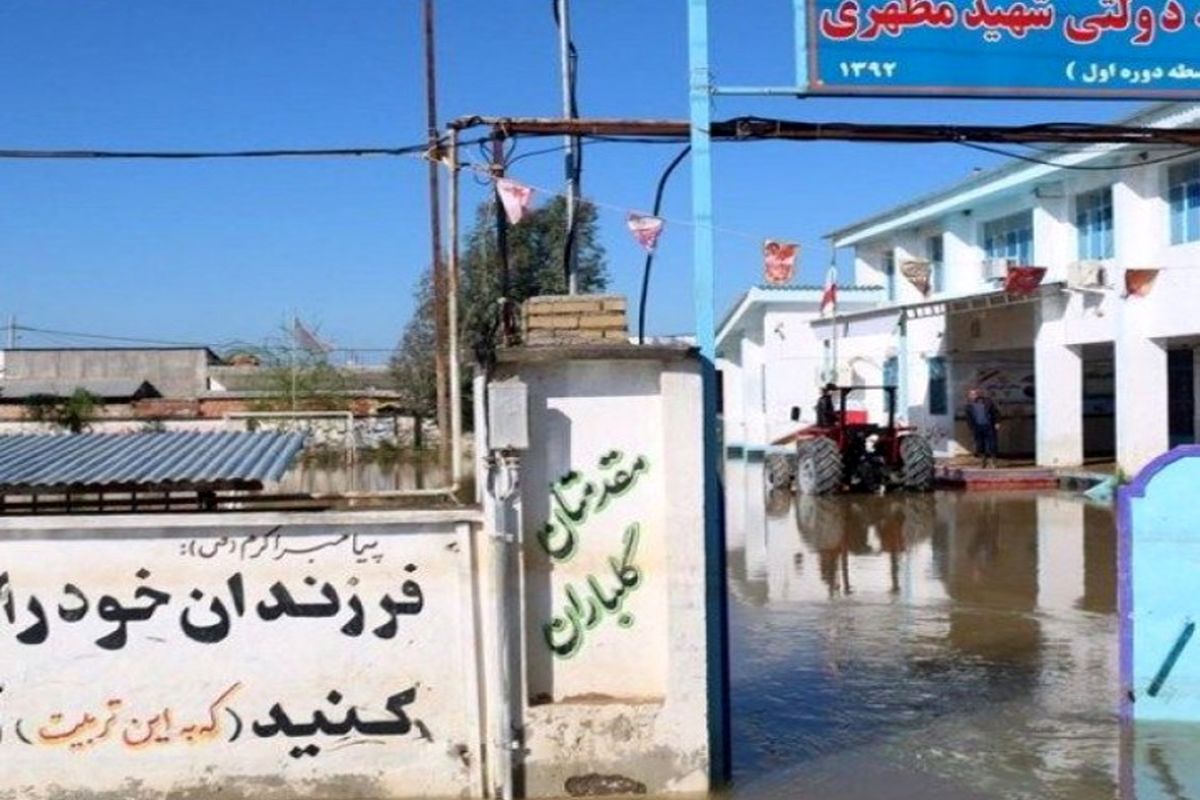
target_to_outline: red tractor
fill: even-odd
[[[777,441],[776,445],[795,443],[795,453],[769,459],[767,466],[769,479],[774,486],[793,485],[799,494],[822,495],[843,491],[879,492],[896,489],[925,492],[932,489],[934,482],[934,459],[930,442],[912,426],[897,426],[895,418],[896,386],[844,386],[831,389],[836,393],[836,423],[831,426],[809,426]],[[864,412],[847,410],[847,397],[853,392],[882,390],[886,396],[887,425],[869,423]],[[793,409],[793,420],[799,420],[799,409]]]

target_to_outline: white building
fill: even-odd
[[[832,343],[825,344],[813,323],[818,320],[822,287],[788,287],[762,286],[749,289],[720,324],[717,337],[717,367],[721,376],[721,409],[725,446],[737,452],[761,452],[774,439],[792,431],[798,426],[791,418],[792,408],[799,408],[803,422],[814,423],[818,387],[824,382],[830,362]],[[887,299],[882,284],[875,286],[839,286],[839,308],[844,312],[862,311],[877,307]]]
[[[1004,413],[1000,443],[1002,453],[1034,455],[1043,466],[1077,466],[1087,457],[1114,455],[1122,468],[1132,473],[1174,443],[1197,441],[1200,371],[1195,362],[1200,326],[1200,157],[1182,148],[1104,145],[1036,155],[1041,163],[1015,161],[942,191],[849,225],[829,235],[835,248],[854,248],[854,283],[884,287],[867,307],[842,302],[835,322],[810,315],[786,357],[820,365],[836,339],[839,376],[856,384],[896,383],[901,417],[927,431],[941,454],[961,452],[970,441],[961,414],[966,387],[978,385],[993,395]],[[771,363],[757,377],[745,357],[763,345],[735,341],[749,336],[727,324],[721,331],[727,444],[742,434],[749,445],[770,440],[755,426],[760,411],[769,421],[777,415],[770,390]],[[1123,124],[1169,128],[1200,126],[1200,103],[1154,105]],[[1002,287],[1008,265],[1036,265],[1048,269],[1040,289],[1028,296],[1007,294]],[[1159,269],[1148,295],[1128,296],[1126,270]],[[906,262],[930,264],[932,285],[926,295],[901,274]],[[811,368],[789,405],[811,406],[818,385]],[[756,302],[753,289],[741,303]]]

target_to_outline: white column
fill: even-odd
[[[1136,300],[1123,300],[1124,306],[1114,348],[1115,358],[1116,447],[1118,464],[1129,476],[1135,474],[1154,458],[1169,448],[1168,405],[1167,401],[1168,365],[1166,347],[1145,335],[1144,308],[1136,307]]]
[[[1167,354],[1164,345],[1150,338],[1153,306],[1136,298],[1123,298],[1118,301],[1114,346],[1117,461],[1123,470],[1131,476],[1169,447],[1167,389],[1168,379]],[[1145,266],[1145,232],[1155,230],[1160,219],[1155,213],[1158,187],[1154,170],[1142,168],[1124,172],[1121,180],[1113,185],[1115,262],[1121,269]],[[1117,286],[1124,286],[1124,273],[1119,269],[1114,281]]]
[[[1066,280],[1067,266],[1075,257],[1073,227],[1068,217],[1068,200],[1065,187],[1061,181],[1042,187],[1037,206],[1033,210],[1033,257],[1038,266],[1048,267],[1045,282]]]
[[[943,286],[947,293],[965,292],[979,288],[981,281],[981,256],[975,245],[975,224],[974,217],[957,213],[946,219],[946,226],[943,236],[943,258],[945,273]]]
[[[1077,466],[1083,463],[1083,367],[1080,351],[1065,344],[1065,312],[1069,296],[1064,293],[1044,296],[1039,304],[1034,353],[1035,369],[1036,457],[1039,466]]]
[[[742,351],[743,405],[743,417],[745,421],[744,441],[747,446],[764,446],[766,442],[764,347],[749,337],[742,339],[741,345]]]

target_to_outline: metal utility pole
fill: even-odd
[[[451,425],[448,397],[448,356],[447,345],[449,326],[447,316],[445,266],[442,255],[440,216],[439,164],[436,158],[431,157],[428,163],[431,244],[435,326],[435,370],[437,418],[439,437],[439,460],[442,471],[448,475],[456,468],[451,463]],[[423,10],[428,139],[432,157],[438,152],[440,140],[437,119],[436,90],[436,72],[433,0],[423,0]]]
[[[16,329],[17,323],[15,314],[11,314],[9,318],[8,327],[8,348],[13,350],[16,346]]]
[[[579,191],[579,154],[580,142],[578,137],[568,135],[564,137],[565,151],[564,164],[567,188],[566,197],[566,243],[564,253],[564,269],[568,293],[573,295],[578,293],[578,283],[576,266],[575,225]],[[558,26],[561,69],[561,82],[564,119],[575,120],[578,112],[575,99],[575,54],[570,35],[569,0],[556,0],[555,13]]]

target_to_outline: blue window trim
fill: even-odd
[[[928,360],[928,410],[931,415],[944,415],[948,413],[949,403],[948,392],[947,365],[945,357],[939,356],[931,356]]]
[[[1174,245],[1200,240],[1200,160],[1194,160],[1189,162],[1169,167],[1167,173],[1169,214],[1170,218],[1170,243]]]
[[[1114,236],[1112,194],[1111,186],[1102,188],[1077,195],[1075,199],[1075,224],[1077,232],[1077,255],[1080,260],[1099,260],[1112,258],[1114,253]]]
[[[1033,263],[1033,232],[1032,209],[984,222],[982,226],[983,249],[986,257],[1012,259],[1018,264],[1026,265]]]
[[[944,246],[943,234],[939,234],[926,238],[926,254],[930,264],[931,292],[936,293],[943,292],[945,279]]]

